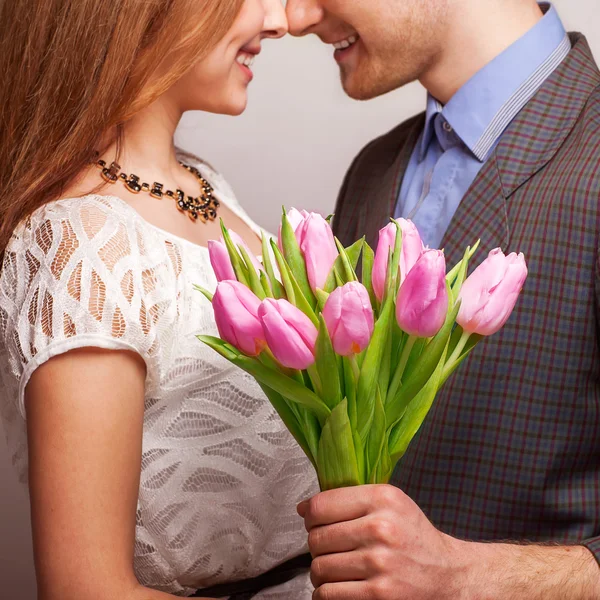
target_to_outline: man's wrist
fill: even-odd
[[[600,568],[594,556],[586,547],[577,545],[567,546],[513,544],[509,543],[479,543],[454,540],[453,549],[458,576],[461,580],[463,591],[459,600],[600,600]]]

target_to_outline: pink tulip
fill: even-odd
[[[383,300],[387,275],[388,260],[389,254],[394,250],[397,229],[395,223],[391,223],[379,231],[379,239],[374,262],[372,276],[372,283],[374,292],[379,301]],[[399,269],[400,273],[400,285],[404,280],[423,252],[424,246],[416,227],[411,220],[397,219],[402,233],[402,246]]]
[[[291,208],[287,213],[287,218],[293,230],[295,233],[302,222],[309,217],[309,213],[305,210],[298,211],[297,209]],[[278,245],[279,249],[283,252],[283,247],[281,233],[281,224],[279,228],[278,241]]]
[[[358,282],[351,282],[335,289],[327,299],[322,313],[336,353],[343,356],[348,356],[362,352],[369,344],[374,328],[374,316],[368,292],[366,288]]]
[[[325,219],[317,213],[310,213],[299,226],[296,231],[296,236],[305,260],[309,283],[313,291],[323,288],[336,259],[339,255],[331,228]]]
[[[237,280],[225,243],[221,241],[211,240],[208,243],[208,248],[211,265],[218,281],[231,280]]]
[[[488,336],[497,332],[507,321],[513,310],[528,273],[524,255],[513,253],[505,256],[501,249],[497,248],[491,251],[487,257],[466,280],[459,295],[461,305],[457,319],[458,324],[467,332]]]
[[[231,239],[236,248],[241,245],[247,252],[257,273],[261,270],[264,270],[263,266],[257,258],[243,239],[235,232],[229,229],[229,234]],[[221,241],[225,242],[221,236]]]
[[[285,367],[302,370],[307,368],[315,362],[314,349],[318,335],[318,331],[310,319],[296,307],[284,299],[276,300],[267,297],[260,305],[258,313],[268,345],[278,362]]]
[[[425,250],[406,277],[400,288],[396,305],[396,315],[399,327],[410,335],[425,338],[435,336],[444,324],[447,314],[449,300],[446,285],[446,264],[443,252],[438,250]]]
[[[263,350],[266,345],[265,337],[261,323],[258,317],[258,312],[260,305],[260,300],[251,290],[244,285],[236,281],[222,281],[218,285],[213,298],[213,305],[217,327],[221,338],[234,346],[249,356],[256,356]]]

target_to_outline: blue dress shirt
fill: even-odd
[[[437,249],[462,199],[491,154],[506,128],[571,50],[570,40],[555,8],[546,2],[541,5],[545,15],[534,27],[477,73],[443,106],[430,95],[428,96],[425,127],[413,152],[403,180],[394,217],[410,218],[419,230],[425,244]]]

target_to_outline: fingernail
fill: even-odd
[[[298,514],[302,517],[304,517],[306,513],[308,505],[308,501],[305,500],[298,504],[297,509]]]

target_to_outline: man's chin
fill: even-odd
[[[342,86],[346,94],[351,98],[358,101],[367,101],[381,96],[401,87],[404,83],[394,84],[386,83],[369,77],[361,76],[358,72],[348,73],[342,72],[341,79]]]

